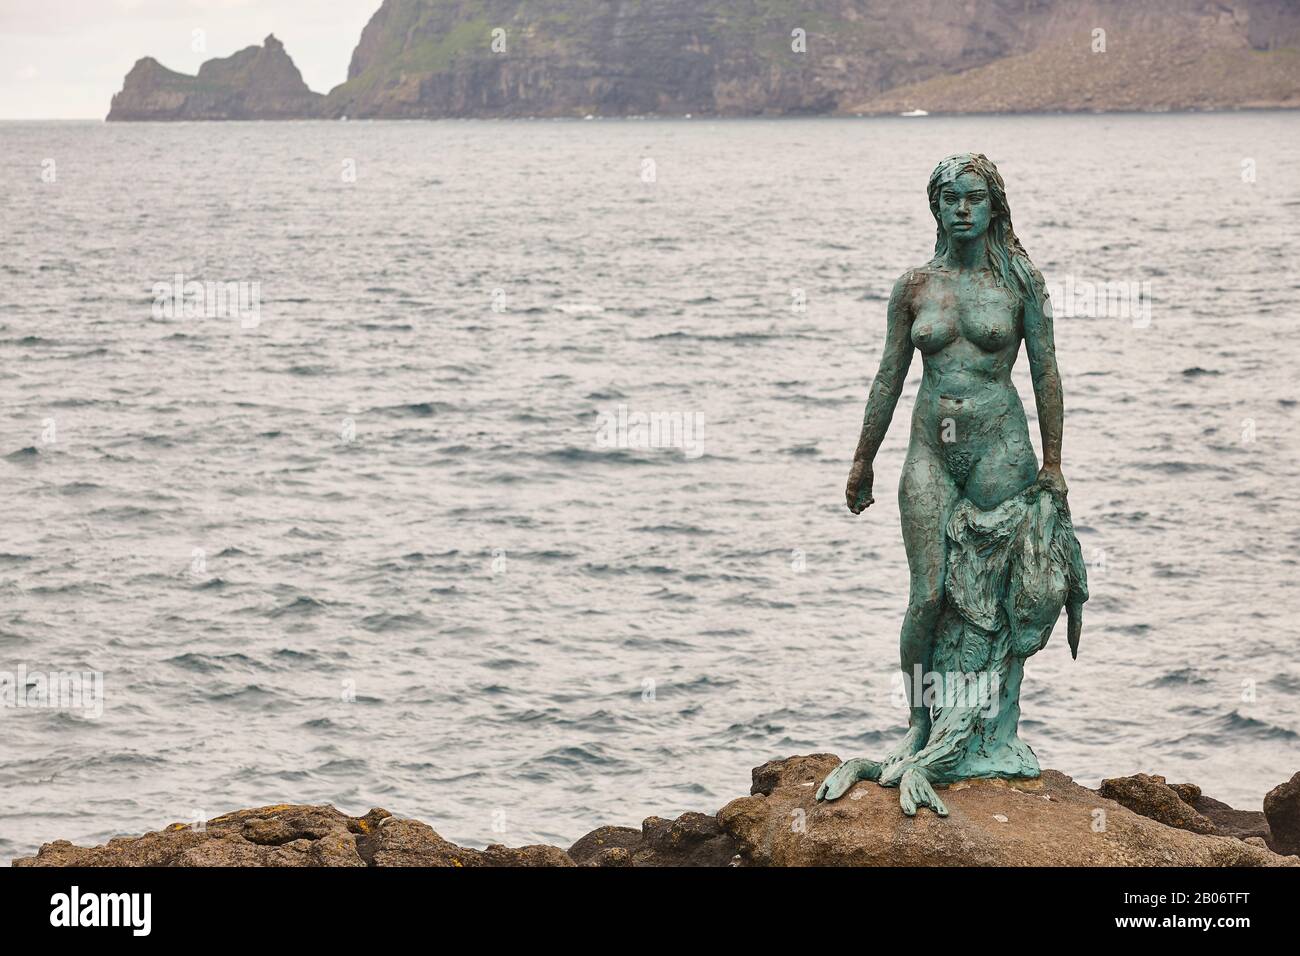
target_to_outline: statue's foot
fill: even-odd
[[[887,754],[882,763],[879,781],[882,786],[893,786],[898,784],[906,770],[911,766],[910,759],[925,747],[929,737],[931,726],[930,719],[922,721],[914,721],[898,745]]]
[[[940,817],[946,817],[949,812],[931,785],[930,781],[924,770],[910,766],[902,776],[900,784],[900,805],[904,814],[910,817],[915,815],[919,807],[928,806]]]
[[[851,788],[853,784],[860,780],[878,780],[882,765],[866,758],[855,758],[841,764],[825,779],[814,796],[817,801],[836,800]]]

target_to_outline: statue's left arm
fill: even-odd
[[[1061,453],[1063,422],[1063,400],[1060,376],[1056,357],[1050,304],[1045,299],[1043,305],[1027,301],[1024,310],[1024,338],[1032,376],[1043,449],[1043,463],[1038,477],[1048,480],[1064,494],[1067,489],[1061,471]]]

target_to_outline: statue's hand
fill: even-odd
[[[859,780],[879,780],[881,768],[880,764],[866,758],[855,758],[840,764],[822,783],[814,795],[817,802],[836,800],[844,794]]]
[[[1045,464],[1038,473],[1038,480],[1045,483],[1057,494],[1061,497],[1066,497],[1068,489],[1059,464]]]
[[[872,495],[873,477],[872,465],[869,461],[855,459],[850,474],[846,488],[846,502],[850,511],[854,514],[859,514],[874,502]]]
[[[900,794],[900,805],[903,813],[910,817],[915,816],[920,807],[930,807],[940,817],[948,816],[948,810],[933,788],[927,774],[921,768],[911,767],[904,773],[899,784]]]

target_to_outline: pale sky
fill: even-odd
[[[193,75],[204,60],[229,54],[262,41],[269,32],[280,38],[311,89],[323,93],[346,79],[347,67],[363,26],[380,6],[380,0],[0,0],[0,119],[103,119],[128,70],[141,56],[152,56],[168,68]],[[204,53],[193,50],[196,29],[203,31]]]

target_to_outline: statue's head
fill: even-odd
[[[943,258],[953,242],[983,241],[990,268],[1002,283],[1015,291],[1025,300],[1041,301],[1045,296],[1042,280],[1016,236],[1011,220],[1004,182],[995,165],[982,153],[964,153],[950,156],[939,163],[930,176],[928,187],[929,204],[937,226],[935,259]]]
[[[969,241],[983,237],[992,224],[997,232],[1003,231],[1010,220],[1004,183],[995,165],[982,154],[954,154],[943,160],[931,174],[928,189],[930,207],[942,236],[953,241]]]

